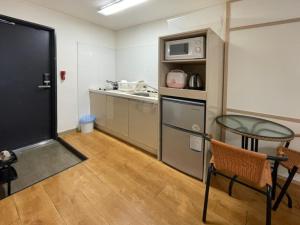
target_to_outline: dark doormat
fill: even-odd
[[[16,150],[15,153],[18,157],[18,161],[12,165],[16,170],[18,175],[17,179],[11,182],[11,192],[12,194],[17,192],[47,178],[67,169],[81,162],[87,158],[80,157],[81,154],[68,149],[63,145],[59,142],[54,140],[50,140],[43,144],[33,147],[24,149]],[[0,199],[6,198],[7,188],[7,184],[0,184]]]

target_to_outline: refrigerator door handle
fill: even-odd
[[[200,136],[190,135],[189,138],[190,139],[189,142],[189,149],[193,151],[198,153],[203,152],[204,149],[202,148],[204,147],[203,144],[204,141],[203,138],[199,137]]]
[[[205,138],[205,134],[201,133],[200,133],[193,131],[178,127],[168,124],[164,123],[161,123],[164,125],[171,128],[183,131],[184,132],[197,136],[202,137],[204,140]]]
[[[181,103],[190,105],[205,106],[205,103],[203,102],[189,101],[190,100],[177,99],[166,97],[162,97],[162,100],[167,101],[169,101],[177,103]]]
[[[201,151],[200,151],[190,148],[191,151],[199,153],[199,152],[203,152]]]

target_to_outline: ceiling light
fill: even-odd
[[[106,16],[111,15],[124,10],[142,3],[148,1],[146,0],[117,0],[109,4],[102,7],[102,8],[97,12]]]

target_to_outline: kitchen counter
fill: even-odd
[[[155,103],[153,104],[158,104],[158,95],[156,94],[153,95],[155,96],[148,97],[135,95],[116,90],[107,90],[107,91],[95,89],[89,89],[90,92],[96,93],[113,96],[118,97],[126,98],[130,99],[139,100],[144,102]]]

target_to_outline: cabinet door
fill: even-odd
[[[129,100],[129,137],[136,142],[140,143],[157,150],[158,148],[158,105],[156,104],[143,102],[141,101]],[[156,154],[158,152],[152,152]]]
[[[106,116],[106,127],[116,133],[120,134],[124,136],[128,136],[128,99],[110,96],[105,97],[107,101]]]
[[[96,121],[94,122],[98,125],[105,127],[106,123],[106,95],[95,93],[90,92],[90,113],[96,116]]]
[[[195,135],[192,133],[187,132],[177,129],[169,127],[165,125],[162,125],[162,161],[184,172],[200,179],[204,178],[203,177],[203,138],[199,135]],[[196,141],[199,148],[196,151],[192,143],[195,143]]]

